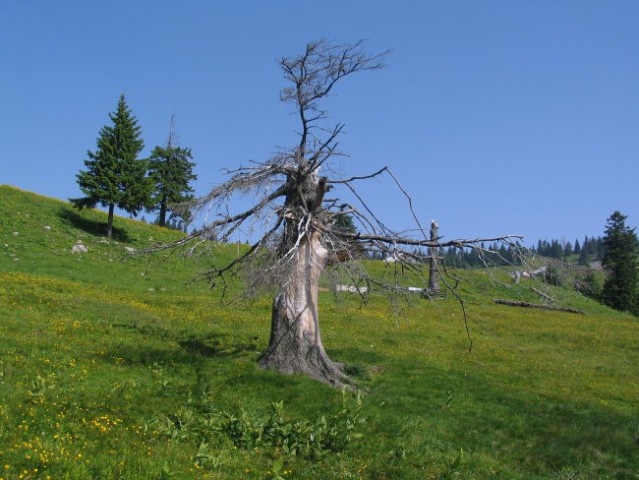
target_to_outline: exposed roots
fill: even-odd
[[[337,388],[343,388],[356,389],[355,381],[343,372],[344,365],[340,363],[332,361],[322,348],[313,347],[307,350],[306,354],[302,354],[299,350],[285,352],[281,351],[267,351],[259,362],[260,367],[275,370],[284,374],[288,374],[301,373],[313,379],[330,385]]]
[[[300,310],[296,310],[290,296],[285,294],[280,294],[275,299],[273,303],[271,333],[268,349],[259,361],[259,365],[263,368],[273,369],[281,373],[288,374],[301,373],[315,380],[340,388],[345,387],[354,389],[355,381],[343,372],[344,365],[331,360],[326,353],[320,338],[317,316],[316,303],[312,302]]]

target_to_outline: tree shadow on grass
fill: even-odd
[[[174,340],[175,338],[174,334],[168,330],[154,325],[133,323],[112,323],[109,325],[113,328],[122,329],[126,331],[137,333],[146,337],[155,337],[167,340]]]
[[[209,336],[202,338],[191,338],[178,341],[178,344],[189,353],[209,358],[221,358],[219,357],[234,358],[239,357],[244,355],[257,353],[259,349],[254,337],[246,341],[240,341],[236,340],[229,342],[224,342],[215,337]]]
[[[631,414],[614,409],[595,401],[574,400],[565,393],[533,393],[524,386],[525,378],[505,382],[503,377],[479,372],[468,373],[463,369],[437,367],[409,360],[395,364],[394,375],[387,375],[383,384],[384,392],[389,400],[384,415],[388,438],[399,437],[408,451],[421,452],[431,449],[433,445],[456,445],[475,452],[479,456],[485,456],[509,468],[520,469],[531,477],[540,478],[540,472],[585,470],[583,478],[609,478],[606,473],[614,474],[614,478],[630,479],[638,464],[637,457],[636,427]]]
[[[346,363],[347,365],[352,364],[365,364],[371,366],[373,366],[384,362],[385,356],[378,351],[365,350],[353,347],[347,349],[333,348],[327,349],[329,356],[333,361]]]
[[[68,225],[74,228],[82,230],[92,235],[105,237],[107,230],[107,223],[95,221],[87,218],[66,207],[62,207],[59,212],[60,218]],[[123,242],[129,242],[130,239],[126,231],[113,225],[112,232],[112,239]]]
[[[132,343],[120,344],[101,355],[101,359],[125,365],[151,365],[155,363],[164,363],[171,361],[186,364],[195,364],[203,358],[235,358],[256,355],[259,351],[256,336],[245,339],[227,338],[221,335],[208,335],[201,337],[192,337],[176,341],[181,348],[177,351],[169,346],[171,342],[171,336],[161,329],[123,325],[113,325],[130,330],[139,330],[141,334],[156,336],[167,341],[167,348],[152,347],[141,343]]]

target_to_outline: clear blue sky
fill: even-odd
[[[296,142],[290,107],[279,103],[279,90],[285,85],[275,59],[301,52],[307,42],[321,37],[338,43],[367,39],[370,51],[394,49],[386,69],[346,78],[327,105],[331,122],[344,122],[347,130],[339,145],[351,157],[337,162],[344,175],[367,174],[388,164],[413,196],[415,208],[425,225],[436,218],[446,239],[523,233],[529,246],[538,239],[573,239],[602,234],[606,218],[616,209],[629,216],[628,224],[639,225],[639,0],[432,1],[258,0],[250,1],[98,0],[0,0],[0,182],[61,199],[80,196],[75,177],[123,92],[142,127],[146,153],[166,139],[170,117],[174,114],[181,145],[192,148],[197,168],[196,194],[202,194],[224,179],[220,170],[266,159],[280,147]],[[373,181],[362,192],[383,219],[399,230],[412,226],[406,203],[389,182]]]

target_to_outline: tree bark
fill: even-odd
[[[114,214],[114,210],[115,206],[112,202],[109,206],[106,235],[108,238],[112,237],[113,224]]]
[[[320,336],[318,306],[319,279],[326,261],[327,251],[321,244],[319,232],[313,232],[303,238],[293,261],[292,271],[288,280],[273,301],[271,333],[268,349],[259,362],[262,368],[271,368],[286,374],[303,373],[317,380],[336,386],[343,386],[353,382],[341,371],[341,365],[331,360],[325,352]]]
[[[160,227],[165,227],[166,225],[167,202],[167,201],[164,197],[160,203],[159,221],[158,223]]]

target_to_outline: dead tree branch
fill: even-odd
[[[517,307],[532,308],[565,312],[585,315],[586,312],[576,309],[564,307],[560,307],[552,306],[544,304],[537,304],[529,302],[521,301],[513,301],[501,299],[494,299],[493,302],[498,304]]]
[[[483,242],[502,242],[515,247],[522,236],[509,235],[486,238],[448,240],[427,236],[410,196],[390,169],[384,167],[368,175],[345,178],[332,177],[331,159],[340,155],[338,141],[345,124],[325,125],[326,114],[321,101],[332,93],[337,83],[356,72],[382,69],[388,51],[370,55],[364,50],[362,41],[349,45],[338,45],[320,40],[308,44],[300,55],[282,58],[277,62],[288,85],[280,91],[280,100],[291,104],[299,124],[295,132],[299,137],[290,149],[283,149],[267,161],[225,172],[228,179],[188,205],[196,214],[215,214],[213,221],[206,218],[204,227],[169,245],[158,245],[146,252],[182,247],[214,240],[228,243],[254,221],[260,223],[258,238],[225,265],[217,265],[203,276],[213,283],[220,282],[226,288],[226,277],[247,268],[251,273],[247,285],[263,282],[278,292],[273,301],[270,345],[259,364],[286,373],[300,372],[338,387],[349,382],[338,363],[332,361],[325,352],[319,332],[318,295],[320,277],[327,263],[353,260],[371,253],[386,255],[394,259],[392,282],[369,278],[364,270],[350,269],[345,272],[349,281],[385,290],[390,295],[406,295],[409,289],[402,284],[402,274],[407,273],[427,284],[423,274],[423,261],[429,257],[418,250],[427,247],[431,255],[443,248],[472,249],[484,254]],[[408,232],[396,232],[379,218],[356,188],[355,183],[380,177],[385,174],[408,203],[408,210],[416,229]],[[458,290],[459,279],[448,275],[443,265],[445,288],[453,293],[463,312],[466,331],[472,344],[468,322],[467,303]],[[326,197],[331,189],[354,196],[353,204]],[[248,208],[233,210],[234,201],[240,195],[253,200]],[[349,229],[340,224],[345,215],[354,222]]]

